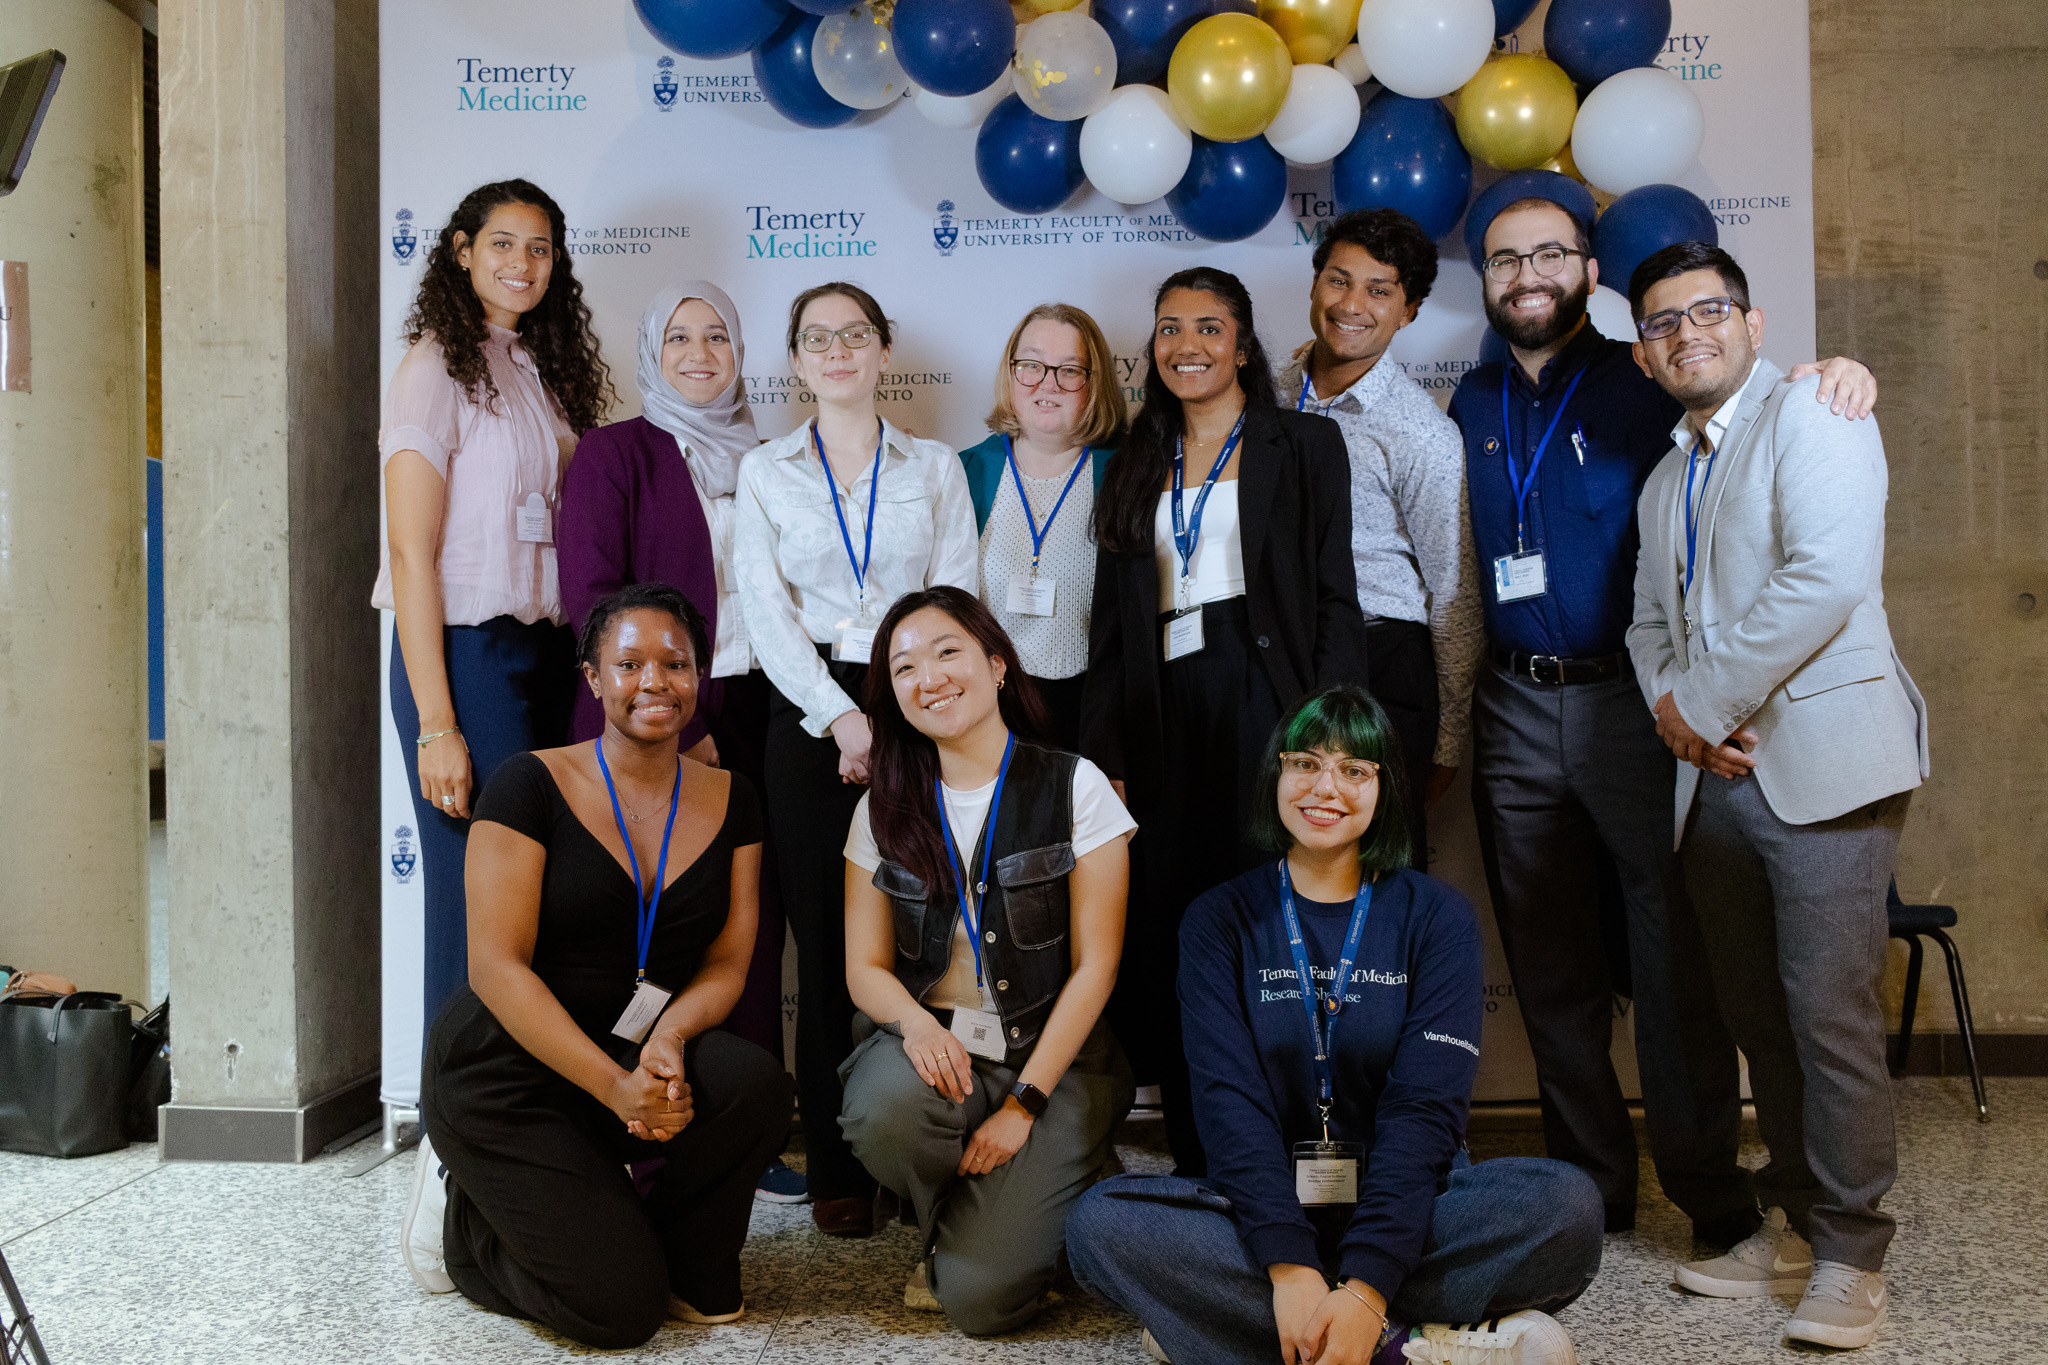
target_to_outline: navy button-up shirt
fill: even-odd
[[[1465,448],[1470,514],[1481,578],[1485,625],[1490,644],[1533,654],[1577,658],[1621,653],[1632,614],[1638,538],[1636,503],[1647,476],[1671,447],[1670,431],[1684,409],[1638,369],[1626,343],[1603,338],[1588,321],[1532,384],[1518,364],[1488,363],[1465,374],[1448,409],[1461,431]],[[1583,369],[1583,378],[1558,421],[1525,508],[1526,549],[1544,552],[1547,592],[1502,604],[1494,581],[1495,560],[1517,552],[1517,506],[1506,454],[1513,449],[1516,468],[1525,479],[1539,443],[1574,377]],[[1508,430],[1502,430],[1501,384],[1508,383]],[[1572,437],[1583,433],[1583,463]]]

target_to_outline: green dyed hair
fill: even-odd
[[[1380,766],[1375,815],[1357,845],[1361,868],[1368,876],[1410,866],[1412,855],[1405,777],[1399,743],[1385,710],[1363,686],[1340,683],[1307,696],[1281,719],[1268,743],[1257,778],[1248,834],[1258,845],[1282,855],[1295,843],[1279,815],[1280,754],[1319,749],[1373,762]]]

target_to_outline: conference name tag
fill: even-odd
[[[1166,661],[1172,661],[1199,651],[1204,647],[1201,607],[1197,606],[1172,614],[1164,626],[1164,657]]]
[[[1540,550],[1526,553],[1501,556],[1494,561],[1497,600],[1502,603],[1517,601],[1542,595],[1548,589],[1544,557]]]
[[[1310,1142],[1295,1143],[1294,1149],[1296,1190],[1298,1201],[1304,1206],[1352,1205],[1358,1203],[1358,1173],[1363,1150],[1361,1144],[1345,1142]]]
[[[517,539],[523,543],[553,544],[551,517],[544,498],[539,492],[528,495],[523,505],[516,509],[517,521]]]
[[[955,1007],[949,1030],[962,1041],[971,1055],[998,1062],[1005,1060],[1007,1053],[999,1015],[986,1011]]]
[[[833,650],[834,661],[866,664],[870,662],[878,628],[851,624],[843,624],[839,627]]]
[[[1016,573],[1011,576],[1007,590],[1006,609],[1013,614],[1047,617],[1053,616],[1057,579],[1035,577],[1027,573]]]
[[[634,994],[612,1029],[614,1035],[636,1043],[643,1042],[647,1034],[672,997],[672,993],[643,979],[637,982]]]

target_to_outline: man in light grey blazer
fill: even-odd
[[[1894,1222],[1877,1208],[1897,1169],[1879,990],[1887,949],[1887,889],[1911,791],[1928,773],[1925,707],[1891,642],[1881,590],[1887,472],[1876,423],[1848,423],[1812,401],[1812,380],[1793,382],[1755,353],[1765,326],[1739,266],[1719,248],[1687,242],[1650,256],[1630,280],[1638,364],[1688,411],[1638,501],[1641,539],[1628,649],[1660,735],[1679,758],[1673,829],[1727,1024],[1748,1059],[1759,1124],[1772,1158],[1755,1182],[1768,1213],[1761,1230],[1723,1256],[1679,1267],[1678,1283],[1704,1295],[1750,1298],[1805,1287],[1787,1336],[1834,1347],[1866,1346],[1885,1317],[1884,1257]]]

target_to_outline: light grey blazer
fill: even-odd
[[[1740,396],[1707,485],[1696,499],[1698,565],[1688,600],[1682,576],[1688,451],[1674,448],[1652,473],[1639,500],[1640,546],[1629,648],[1642,690],[1651,706],[1668,692],[1690,727],[1717,744],[1745,722],[1759,734],[1754,776],[1774,813],[1791,825],[1824,821],[1920,783],[1929,771],[1925,702],[1896,655],[1883,605],[1882,576],[1887,469],[1876,421],[1850,422],[1814,400],[1817,378],[1790,382],[1769,361],[1761,362]],[[1681,838],[1701,771],[1680,763],[1674,805],[1674,848]]]

